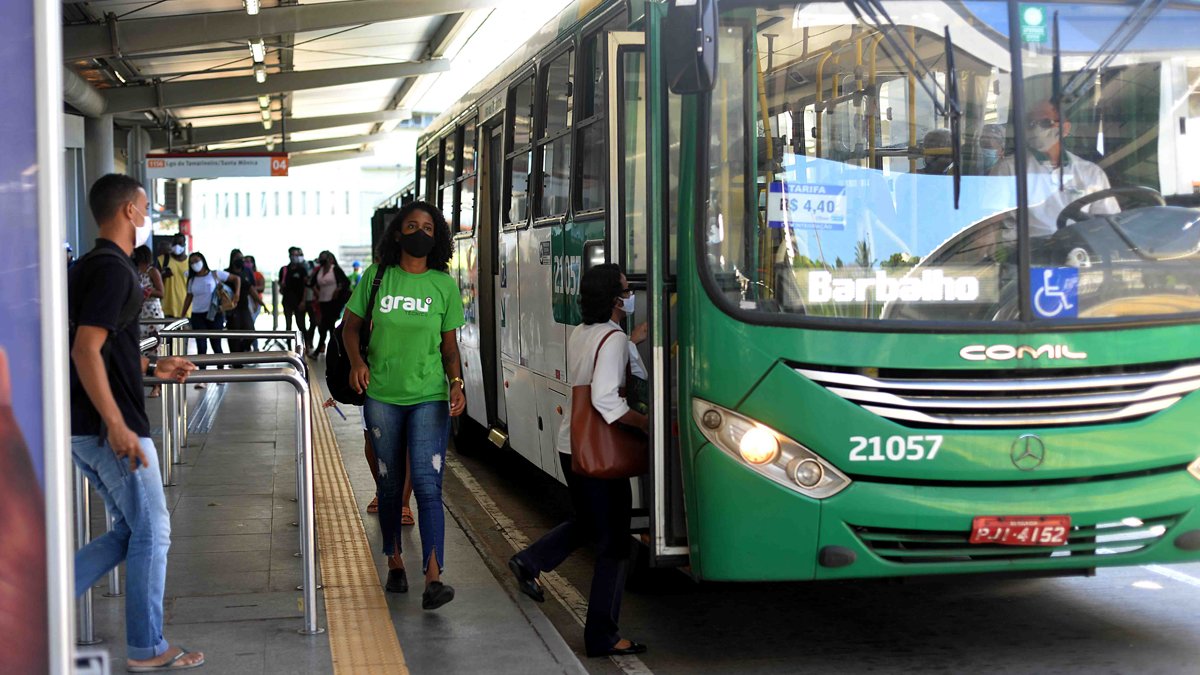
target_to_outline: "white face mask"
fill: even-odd
[[[197,261],[191,264],[191,269],[196,273],[200,273],[205,268],[202,262]]]
[[[134,246],[135,248],[143,246],[149,240],[152,233],[152,222],[149,213],[145,215],[142,225],[135,226],[135,241]]]
[[[621,298],[621,307],[626,315],[631,315],[635,312],[636,298],[633,294],[626,298]]]
[[[1047,129],[1036,127],[1028,130],[1028,143],[1031,148],[1039,152],[1046,152],[1060,141],[1060,130],[1058,126]]]
[[[185,253],[185,247],[181,245],[174,245],[171,250],[173,255],[180,256]]]

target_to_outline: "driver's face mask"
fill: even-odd
[[[1059,126],[1055,124],[1052,126],[1047,127],[1040,124],[1030,124],[1027,132],[1028,144],[1033,150],[1044,153],[1048,151],[1060,141],[1061,135]],[[1047,122],[1050,120],[1041,120],[1041,122]]]

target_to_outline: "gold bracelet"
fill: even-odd
[[[449,384],[451,386],[457,382],[465,391],[465,381],[460,377],[455,377],[450,379]]]

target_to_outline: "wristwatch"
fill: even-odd
[[[461,386],[464,391],[465,389],[465,381],[460,377],[455,377],[450,379],[449,384],[451,386],[456,383],[457,383]]]

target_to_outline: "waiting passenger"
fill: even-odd
[[[139,281],[143,296],[140,319],[164,319],[164,314],[161,304],[161,299],[164,294],[164,287],[162,278],[159,272],[153,265],[153,256],[149,247],[144,245],[135,249],[133,257],[139,276]],[[151,325],[142,325],[140,331],[140,337],[144,339],[157,336],[159,327]],[[156,385],[152,389],[149,398],[159,398],[162,388]]]
[[[226,270],[232,277],[236,277],[242,292],[237,294],[238,298],[232,311],[227,314],[227,327],[231,330],[253,330],[254,326],[253,312],[251,302],[261,304],[261,298],[258,294],[253,272],[246,267],[245,258],[240,249],[233,249],[230,254],[230,265]],[[230,352],[249,352],[254,340],[247,339],[229,339]]]
[[[575,515],[511,558],[508,565],[517,578],[520,591],[541,603],[545,595],[537,579],[539,573],[555,569],[578,547],[591,542],[597,551],[584,632],[585,649],[589,657],[645,653],[646,646],[620,637],[618,622],[631,544],[630,523],[632,496],[629,479],[600,479],[573,473],[571,455],[571,414],[569,397],[557,438],[557,448]],[[620,423],[648,431],[648,417],[632,409],[620,393],[630,356],[629,339],[618,324],[633,310],[633,297],[626,278],[616,264],[602,264],[585,271],[580,283],[580,306],[584,325],[576,328],[567,345],[569,381],[575,386],[591,384],[591,403],[609,424]]]
[[[211,271],[204,255],[199,252],[194,252],[189,256],[188,292],[185,298],[183,309],[185,314],[190,311],[190,324],[193,330],[217,331],[224,330],[226,322],[225,312],[222,308],[222,297],[225,293],[222,285],[228,281],[233,292],[229,300],[236,306],[240,293],[240,278],[222,270]],[[196,338],[197,350],[200,355],[207,354],[207,348],[204,338]],[[210,342],[214,353],[223,353],[219,338],[210,338]],[[197,384],[195,389],[205,389],[205,384]]]
[[[265,288],[265,277],[258,268],[255,257],[247,254],[244,258],[244,264],[247,271],[253,275],[255,288],[257,293],[257,298],[252,298],[251,311],[252,325],[256,326],[258,317],[265,304],[264,298]]]
[[[75,553],[75,593],[80,596],[119,563],[126,561],[126,618],[127,670],[133,672],[172,671],[204,665],[204,655],[169,644],[163,636],[163,600],[171,526],[143,396],[143,372],[183,383],[196,366],[180,357],[161,358],[155,364],[140,355],[137,320],[142,294],[130,253],[148,240],[151,231],[146,193],[139,183],[128,176],[109,174],[99,179],[89,191],[89,205],[100,230],[95,248],[71,269],[68,281],[71,334],[71,424],[73,460],[104,499],[108,513],[115,519],[111,529]]]
[[[279,271],[279,282],[282,296],[281,300],[286,330],[297,330],[297,324],[307,343],[311,342],[311,329],[308,323],[308,311],[306,305],[307,282],[312,268],[306,263],[302,249],[298,247],[292,247],[288,249],[289,263]]]
[[[334,329],[352,290],[349,279],[338,264],[334,255],[329,251],[322,251],[319,255],[317,267],[313,270],[308,283],[314,290],[318,307],[318,344],[309,356],[315,358],[324,352],[327,339]]]
[[[988,175],[1005,155],[1006,132],[1004,125],[994,124],[984,124],[981,130],[979,141],[981,174]]]
[[[1029,213],[1029,228],[1031,236],[1051,236],[1057,231],[1057,219],[1064,207],[1083,196],[1111,187],[1105,172],[1098,165],[1063,149],[1061,140],[1071,134],[1071,124],[1068,120],[1060,124],[1056,107],[1051,101],[1045,100],[1034,105],[1026,115],[1027,161]],[[1114,198],[1107,198],[1091,204],[1083,209],[1090,215],[1119,213],[1120,207]],[[1015,175],[1015,161],[1012,156],[999,161],[992,175]]]
[[[186,294],[187,268],[187,237],[183,234],[177,234],[172,237],[169,255],[160,258],[159,263],[164,283],[163,309],[165,316],[176,318],[186,318],[183,312],[183,304]]]
[[[926,134],[922,142],[921,148],[923,159],[923,166],[917,173],[929,175],[946,175],[950,173],[953,167],[952,140],[950,129],[938,128],[930,131]]]
[[[451,417],[461,415],[466,403],[455,331],[465,323],[460,289],[447,270],[453,247],[448,226],[441,212],[434,205],[418,201],[406,205],[384,232],[379,245],[379,264],[385,267],[375,306],[371,309],[372,331],[366,363],[360,354],[360,336],[372,284],[360,284],[350,300],[343,322],[343,341],[352,366],[350,385],[357,391],[366,393],[365,412],[378,462],[380,527],[389,569],[386,591],[407,592],[408,583],[401,554],[401,491],[406,473],[406,458],[412,470],[412,485],[417,501],[425,586],[421,607],[431,611],[453,600],[454,590],[440,580],[445,559],[442,484]],[[374,265],[366,271],[365,278],[374,279]]]

